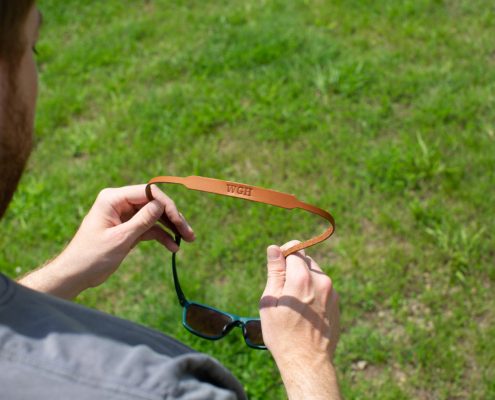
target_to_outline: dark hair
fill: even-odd
[[[25,49],[25,38],[23,37],[22,30],[28,14],[36,0],[0,0],[0,61],[11,66],[18,63]]]

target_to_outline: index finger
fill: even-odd
[[[174,226],[180,235],[185,240],[189,242],[194,240],[195,238],[194,232],[183,216],[178,210],[174,201],[157,187],[156,188],[156,184],[151,186],[151,191],[153,198],[159,200],[164,206],[164,214],[160,220],[166,225],[170,228],[175,231],[168,223],[169,222]],[[147,199],[146,195],[143,188],[143,193],[146,199]],[[144,189],[147,185],[143,185]]]
[[[312,287],[312,277],[307,263],[306,262],[306,257],[298,252],[290,255],[286,258],[286,276],[284,288],[284,292],[287,294],[292,295],[298,298],[304,298],[309,295],[310,295]]]
[[[131,185],[113,189],[109,189],[115,192],[115,197],[119,200],[128,202],[129,204],[141,206],[148,203],[149,201],[146,196],[145,189],[146,185],[142,184],[140,185]]]

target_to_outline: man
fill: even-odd
[[[154,187],[154,201],[147,201],[143,185],[102,190],[67,248],[50,263],[22,278],[18,284],[0,274],[0,398],[4,399],[135,399],[223,399],[246,398],[241,384],[213,358],[197,353],[171,338],[149,329],[66,301],[75,297],[84,290],[101,284],[112,274],[135,245],[144,240],[156,240],[174,253],[179,248],[171,237],[157,222],[174,227],[186,241],[194,241],[194,233],[171,199]],[[289,399],[339,399],[337,382],[332,360],[338,338],[338,300],[330,279],[324,274],[318,264],[302,251],[285,259],[277,245],[267,248],[268,279],[260,304],[260,312],[264,341],[279,367]],[[32,0],[0,0],[0,218],[5,213],[30,153],[37,92],[37,75],[33,53],[42,19]]]

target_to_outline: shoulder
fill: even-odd
[[[198,353],[172,338],[161,333],[119,318],[27,289],[10,281],[8,285],[9,297],[1,296],[5,301],[0,304],[0,384],[7,394],[9,388],[19,394],[8,398],[31,398],[30,393],[34,391],[41,395],[32,398],[64,398],[63,389],[75,394],[66,397],[75,400],[82,398],[134,398],[153,399],[157,398],[180,399],[195,394],[192,398],[226,399],[246,398],[242,386],[232,374],[216,360],[206,355]]]

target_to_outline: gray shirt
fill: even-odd
[[[67,399],[71,400],[94,399],[118,400],[139,399],[179,399],[183,400],[204,399],[246,399],[241,385],[232,374],[213,358],[196,352],[179,342],[158,332],[116,317],[25,288],[0,274],[0,399]]]

